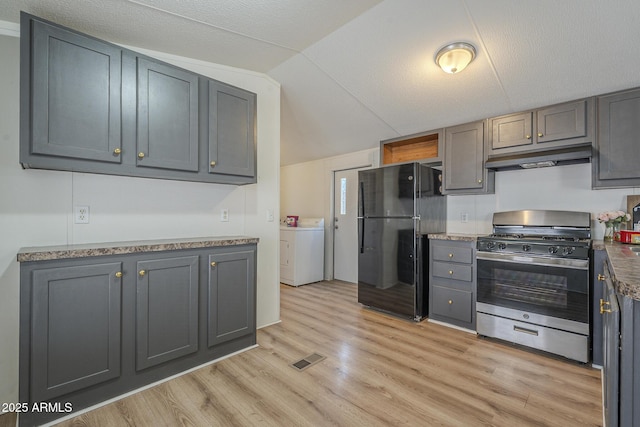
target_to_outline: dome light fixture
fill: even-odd
[[[450,74],[454,74],[461,71],[472,62],[476,55],[476,50],[474,46],[465,42],[455,42],[441,48],[436,55],[435,61],[437,65],[441,67],[443,71]]]

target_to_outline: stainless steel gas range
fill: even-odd
[[[493,215],[493,235],[477,238],[477,334],[501,339],[556,354],[585,363],[589,361],[589,282],[589,257],[591,242],[591,218],[588,212],[527,210],[518,211],[498,212]]]

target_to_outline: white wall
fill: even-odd
[[[19,38],[16,24],[0,22],[0,201],[0,402],[18,402],[19,265],[15,259],[20,247],[163,238],[210,236],[248,235],[259,237],[257,271],[258,293],[257,324],[263,326],[279,321],[279,275],[278,268],[279,232],[278,221],[267,222],[267,209],[279,218],[280,85],[266,75],[154,52],[139,51],[196,72],[246,89],[257,93],[258,165],[258,183],[240,187],[224,185],[37,170],[23,170],[19,163]],[[90,224],[74,224],[72,218],[73,205],[90,205]],[[229,222],[219,222],[219,211],[223,208],[229,209]]]
[[[471,196],[447,196],[447,232],[482,235],[492,233],[492,214],[497,211],[527,209],[549,209],[583,211],[592,213],[593,219],[600,211],[626,209],[626,195],[640,194],[639,188],[591,190],[591,163],[547,168],[496,172],[495,194]],[[281,209],[284,214],[297,214],[301,211],[310,216],[320,216],[325,218],[325,280],[333,277],[333,236],[331,226],[333,214],[333,171],[355,167],[370,163],[374,166],[378,165],[378,149],[372,149],[346,155],[281,167]],[[592,234],[594,239],[602,239],[605,227],[592,219]],[[468,222],[461,222],[461,214],[468,214]]]

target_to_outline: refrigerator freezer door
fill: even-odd
[[[418,278],[418,268],[417,261],[419,257],[413,219],[385,218],[366,219],[359,219],[359,230],[360,246],[358,265],[358,300],[361,304],[410,318],[423,315],[420,303],[416,310],[416,301]]]
[[[416,164],[412,163],[362,171],[359,172],[359,199],[358,216],[365,217],[413,217],[415,213],[416,175]]]

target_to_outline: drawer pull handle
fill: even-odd
[[[448,256],[449,258],[453,258],[453,253],[449,253]]]
[[[453,270],[449,270],[448,274],[449,272],[449,275],[453,275]]]
[[[605,308],[605,306],[610,307],[610,303],[609,301],[605,301],[602,299],[600,299],[600,311],[599,311],[601,315],[606,313],[610,313],[613,311],[609,308]]]
[[[536,336],[538,336],[538,331],[520,327],[515,325],[514,324],[513,330],[517,332],[520,332]]]
[[[452,300],[448,300],[448,304],[451,305],[453,304],[453,301]]]
[[[145,276],[146,272],[145,270],[140,270],[139,272],[139,276]]]
[[[606,277],[602,274],[598,274],[598,277],[597,277],[599,281],[605,281],[606,279]]]

